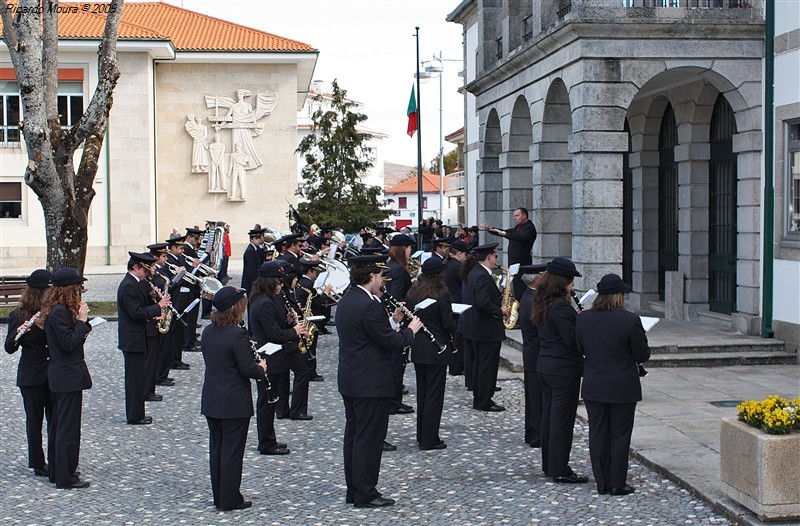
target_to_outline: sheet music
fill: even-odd
[[[95,327],[103,324],[107,322],[107,320],[101,317],[96,317],[94,318],[88,322],[90,326]]]
[[[264,353],[262,354],[270,355],[274,354],[282,349],[282,345],[268,342],[263,346],[258,349],[259,354]]]
[[[472,308],[472,306],[467,304],[456,303],[452,303],[452,311],[457,314],[460,314],[471,308]]]
[[[430,298],[426,298],[426,299],[422,301],[418,304],[415,306],[414,311],[421,310],[426,308],[432,305],[438,301],[435,299]]]
[[[660,320],[660,318],[654,317],[650,317],[640,316],[641,321],[644,328],[646,332],[653,328]]]

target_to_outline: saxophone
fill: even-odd
[[[312,314],[311,308],[313,299],[315,295],[313,291],[303,287],[299,287],[308,293],[308,297],[303,310],[301,323],[303,324],[309,334],[304,337],[301,336],[298,342],[298,345],[300,353],[306,353],[311,349],[315,336],[318,331],[316,324],[307,320]],[[312,361],[315,357],[310,354],[308,359]]]
[[[505,328],[509,330],[515,328],[518,319],[519,311],[519,302],[514,298],[513,293],[512,277],[509,270],[503,267],[498,265],[498,267],[505,275],[505,285],[503,288],[503,292],[501,306],[509,308],[509,315],[503,317],[503,323]]]
[[[161,310],[161,315],[157,323],[157,329],[160,334],[168,334],[173,317],[173,307],[163,307]],[[163,293],[149,278],[145,280],[159,299],[163,299],[168,293],[169,281],[165,281]]]

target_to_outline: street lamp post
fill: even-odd
[[[443,149],[443,79],[444,63],[442,57],[441,50],[438,57],[434,54],[433,58],[439,65],[430,64],[425,67],[425,71],[430,74],[434,73],[438,74],[440,87],[439,100],[439,177],[440,181],[439,200],[439,219],[444,223],[444,172]]]

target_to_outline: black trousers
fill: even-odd
[[[405,352],[394,351],[392,355],[392,362],[391,367],[394,395],[389,409],[397,409],[403,405],[403,383],[406,366],[405,361]]]
[[[472,340],[473,354],[473,407],[476,409],[485,409],[493,405],[492,397],[496,386],[500,354],[501,342],[484,342]]]
[[[346,421],[343,445],[344,467],[347,488],[346,501],[357,504],[368,502],[382,496],[376,488],[379,476],[383,445],[388,427],[390,398],[351,398],[343,395]]]
[[[277,443],[275,424],[276,403],[268,403],[269,398],[269,394],[264,383],[260,381],[256,382],[257,390],[256,417],[258,440],[258,450],[262,452],[275,447]],[[273,390],[277,384],[281,381],[282,374],[268,374],[268,379]]]
[[[189,312],[185,314],[182,318],[186,322],[187,326],[180,325],[183,330],[183,344],[182,348],[190,348],[197,345],[197,324],[202,306],[198,304]],[[190,302],[199,297],[197,294],[193,294],[190,298]]]
[[[128,422],[133,421],[140,420],[145,417],[144,402],[146,391],[145,364],[145,357],[146,353],[138,352],[123,352],[125,373],[125,390],[126,418]]]
[[[182,353],[184,346],[183,342],[184,340],[186,328],[182,322],[174,319],[166,336],[169,341],[169,346],[171,359],[169,363],[170,366],[182,362]],[[182,319],[188,326],[189,322],[185,315]],[[192,325],[193,329],[196,326]]]
[[[59,487],[63,487],[79,480],[74,475],[79,462],[81,434],[82,398],[82,391],[53,393],[54,406],[53,419],[50,430],[54,437],[52,447],[48,447],[48,452],[50,479]]]
[[[240,491],[244,453],[250,418],[218,419],[207,416],[209,431],[209,454],[210,476],[215,507],[228,508],[237,506],[244,500]]]
[[[175,327],[176,324],[182,326],[181,322],[173,319],[169,332],[165,334],[161,334],[158,339],[158,354],[156,362],[156,381],[165,380],[169,375],[170,369],[174,361],[176,344],[182,333]]]
[[[424,448],[433,446],[442,441],[439,434],[444,399],[447,374],[447,365],[440,365],[415,363],[417,394],[417,426],[416,437],[420,447]]]
[[[155,394],[155,386],[160,350],[160,337],[158,335],[146,337],[147,350],[145,354],[144,374],[145,376],[145,397],[151,396]]]
[[[315,374],[309,365],[307,353],[300,353],[295,349],[286,354],[286,359],[290,370],[294,375],[291,396],[291,405],[289,405],[289,371],[275,376],[282,376],[273,385],[279,398],[276,409],[277,415],[281,417],[290,416],[295,416],[308,413],[309,385],[310,380]]]
[[[472,339],[462,336],[463,346],[463,359],[465,383],[466,388],[472,390],[474,386],[474,381],[473,377],[474,373],[474,342]]]
[[[543,403],[541,382],[538,375],[535,371],[524,371],[524,390],[525,412],[525,430],[524,441],[529,444],[541,443],[542,407]]]
[[[43,447],[42,428],[45,416],[47,420],[48,436],[51,432],[51,424],[53,420],[53,402],[48,383],[36,386],[20,386],[26,418],[26,430],[28,449],[28,464],[30,468],[42,468],[46,464]]]
[[[542,469],[547,476],[568,476],[573,472],[569,466],[569,459],[573,437],[573,431],[579,396],[580,376],[563,376],[538,373],[542,384],[543,407],[541,432],[542,440]]]
[[[623,488],[626,484],[630,443],[633,428],[636,403],[624,404],[617,404],[585,400],[586,409],[589,422],[589,438],[590,456],[594,477],[598,488]]]

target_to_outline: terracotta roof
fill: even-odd
[[[118,40],[170,40],[178,51],[282,52],[316,52],[317,50],[310,45],[161,2],[126,2],[123,6],[123,13],[118,35]],[[59,36],[63,39],[98,39],[102,37],[106,16],[83,11],[82,5],[93,6],[97,3],[71,2],[60,2],[61,9],[67,9],[71,6],[78,6],[78,13],[64,13],[59,18]]]
[[[388,194],[413,193],[417,193],[418,189],[418,176],[413,176],[388,189],[383,193]],[[422,176],[423,184],[423,193],[434,193],[439,192],[439,175],[423,172]]]

